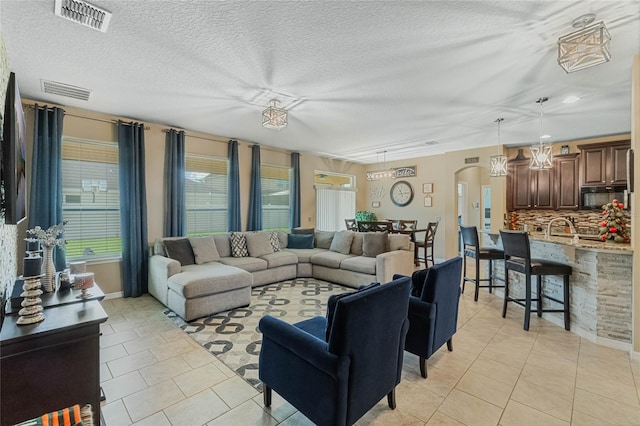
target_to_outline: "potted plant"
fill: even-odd
[[[359,211],[355,213],[355,218],[356,222],[362,222],[377,221],[377,217],[374,212],[368,211]]]

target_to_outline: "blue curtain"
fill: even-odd
[[[119,162],[120,206],[122,249],[122,274],[123,292],[125,297],[137,297],[147,292],[148,287],[147,278],[148,272],[147,267],[148,251],[145,170],[144,125],[140,123],[126,123],[118,121]]]
[[[51,226],[63,223],[62,204],[62,139],[64,110],[56,108],[41,107],[35,104],[34,137],[31,172],[30,193],[28,208],[28,223],[29,229],[39,226],[45,230]],[[57,272],[66,268],[66,256],[63,249],[56,247],[54,254],[54,261]]]
[[[230,140],[228,146],[229,171],[228,176],[228,231],[242,231],[241,218],[240,192],[239,169],[238,142],[234,140]]]
[[[252,145],[252,165],[250,193],[247,231],[257,231],[262,229],[262,200],[261,181],[260,158],[260,145]]]
[[[171,128],[167,133],[166,139],[165,162],[165,223],[164,236],[174,237],[187,236],[185,194],[185,135],[184,131],[177,131]]]
[[[294,151],[291,155],[291,176],[290,199],[290,229],[300,227],[301,222],[300,215],[301,217],[300,182],[300,154]]]

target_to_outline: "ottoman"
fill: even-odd
[[[188,265],[181,267],[183,271],[168,278],[168,307],[186,321],[192,320],[235,308],[250,305],[251,287],[253,280],[251,273],[241,269],[216,262],[212,262],[204,265]]]

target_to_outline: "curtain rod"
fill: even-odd
[[[210,141],[223,143],[227,143],[231,140],[236,140],[232,138],[228,139],[223,139],[207,138],[190,134],[189,134],[183,129],[162,129],[162,133],[167,133],[171,130],[182,131],[186,134],[184,135],[193,138]],[[239,141],[237,145],[241,145]]]
[[[120,121],[125,121],[123,120],[110,120],[102,119],[91,117],[84,116],[65,112],[65,116],[67,116],[86,119],[96,121],[108,123],[112,124],[116,124]],[[34,110],[36,109],[35,104],[25,104],[26,109],[30,109]],[[145,125],[143,130],[150,130],[150,126]],[[38,105],[43,106],[51,107],[51,105],[45,104]],[[60,108],[64,110],[62,107],[56,106],[54,107]],[[136,120],[131,119],[134,121]]]

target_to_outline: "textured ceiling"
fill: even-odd
[[[332,156],[367,163],[382,161],[381,151],[386,150],[386,160],[404,159],[456,150],[497,144],[496,118],[503,117],[501,142],[509,146],[536,143],[540,125],[536,99],[547,95],[543,131],[552,135],[552,142],[631,131],[631,64],[633,55],[640,53],[640,1],[251,1],[90,1],[114,14],[106,34],[54,16],[54,0],[3,0],[0,4],[0,22],[12,68],[16,72],[23,97],[50,102],[283,148]],[[572,30],[571,20],[586,13],[594,13],[606,23],[611,35],[611,62],[567,75],[556,63],[556,39]],[[278,131],[262,128],[261,113],[273,95],[291,103],[288,128]],[[93,90],[87,102],[41,92],[41,80],[50,80]],[[562,104],[568,94],[583,97],[579,103]]]

